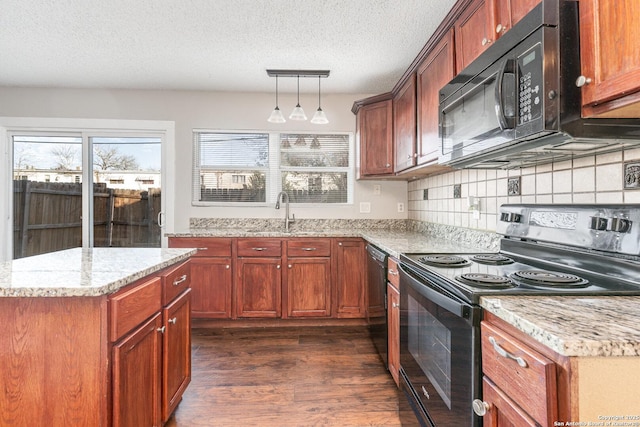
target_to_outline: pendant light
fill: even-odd
[[[318,76],[318,108],[316,112],[314,114],[310,122],[316,124],[326,124],[329,122],[324,112],[321,107],[320,96],[321,96],[320,83],[321,78],[322,77]]]
[[[286,121],[285,117],[284,116],[280,110],[278,106],[278,77],[276,74],[276,104],[275,108],[272,112],[268,119],[268,122],[275,123],[285,123]]]
[[[303,121],[307,120],[307,118],[304,112],[304,111],[300,105],[299,98],[299,81],[300,77],[298,74],[297,79],[297,99],[298,101],[296,106],[292,112],[289,117],[289,119],[294,120]]]

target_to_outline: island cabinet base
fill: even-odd
[[[107,296],[89,298],[85,297],[0,298],[0,322],[3,330],[0,336],[0,382],[2,386],[0,393],[0,426],[99,426],[110,425],[110,381],[108,361],[107,316]]]
[[[190,266],[188,261],[167,268],[125,286],[110,294],[78,297],[0,297],[0,321],[3,329],[0,335],[0,426],[94,427],[157,427],[165,423],[178,403],[191,378],[190,317]]]

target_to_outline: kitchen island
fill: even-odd
[[[96,426],[141,425],[161,425],[176,407],[190,379],[189,258],[196,251],[191,249],[115,248],[80,249],[77,248],[0,263],[0,319],[3,329],[0,339],[0,425]]]
[[[523,348],[532,349],[556,369],[547,385],[546,398],[558,407],[559,419],[553,420],[556,426],[583,425],[640,426],[640,400],[638,396],[640,385],[640,297],[624,296],[494,296],[482,297],[480,302],[485,311],[485,319],[482,340],[488,339],[485,333],[506,333],[503,341],[496,335],[498,345],[506,350],[511,356],[532,360],[532,355],[521,352]],[[499,363],[504,371],[528,371],[503,357],[498,356],[489,363]],[[488,346],[483,358],[483,372],[490,377],[497,370],[486,367],[485,358],[494,351]],[[524,400],[531,400],[531,388],[526,391],[514,392],[510,397],[517,402],[522,392]],[[485,400],[492,399],[485,395]]]

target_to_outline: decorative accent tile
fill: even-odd
[[[521,177],[516,177],[512,178],[509,178],[507,184],[507,194],[510,196],[514,196],[521,195]]]
[[[428,200],[429,196],[428,198],[428,188],[424,188],[426,189],[423,189],[423,200]]]
[[[461,192],[462,194],[461,188],[461,184],[455,184],[453,187],[453,198],[461,198]]]
[[[640,162],[630,162],[624,164],[624,189],[640,189]]]

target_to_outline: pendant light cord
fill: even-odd
[[[297,105],[300,106],[299,99],[299,80],[300,76],[298,74],[297,79]]]

